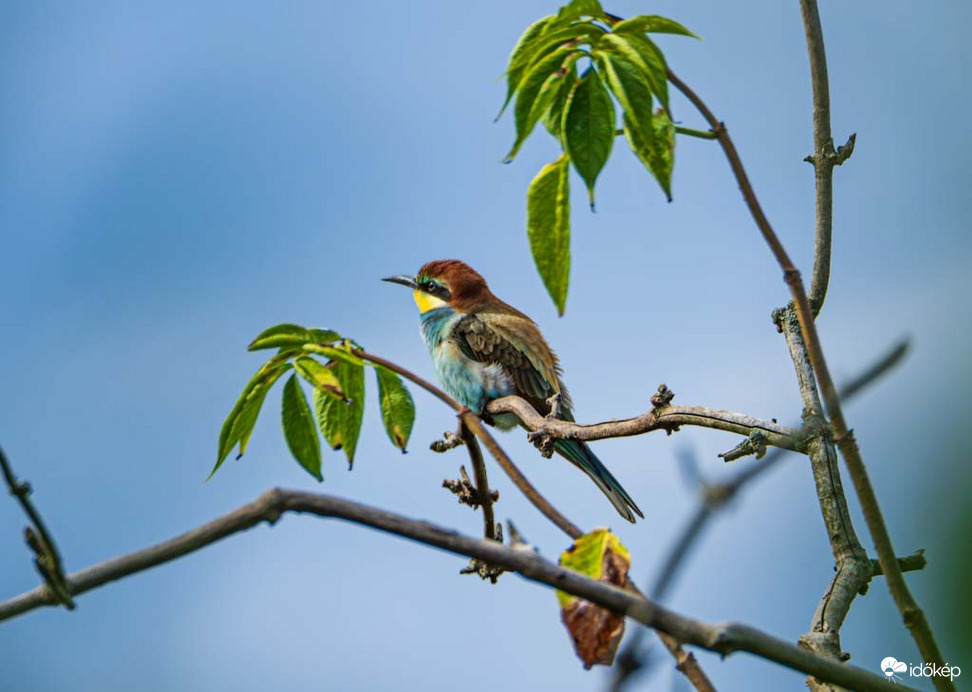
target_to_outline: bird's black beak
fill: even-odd
[[[400,276],[389,277],[381,279],[384,281],[398,284],[409,287],[413,289],[418,289],[418,285],[414,277],[406,275],[398,275]]]

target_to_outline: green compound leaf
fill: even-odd
[[[507,71],[508,75],[519,69],[522,73],[516,87],[520,89],[531,67],[557,49],[575,47],[583,43],[589,43],[593,47],[605,33],[604,29],[588,22],[575,23],[564,26],[559,26],[558,22],[554,21],[522,51],[517,55],[511,58]]]
[[[304,344],[303,351],[326,356],[329,358],[349,363],[354,365],[363,366],[364,362],[361,358],[351,353],[351,349],[350,344],[346,343],[339,346],[324,346],[317,344]]]
[[[514,111],[516,124],[516,139],[510,151],[504,159],[505,164],[511,162],[514,158],[542,115],[547,111],[562,87],[570,67],[581,54],[572,47],[566,47],[555,51],[531,67],[524,79],[518,92]]]
[[[587,669],[596,664],[612,665],[624,631],[624,617],[579,598],[561,591],[557,591],[557,598],[561,608],[562,619],[572,639],[577,654]],[[571,548],[561,554],[560,565],[596,580],[622,588],[626,585],[630,562],[630,553],[608,529],[597,529],[575,540]]]
[[[318,426],[328,443],[334,450],[343,449],[349,462],[349,468],[353,465],[354,455],[361,428],[364,409],[364,367],[342,360],[335,360],[328,364],[338,379],[341,388],[348,400],[340,401],[315,389],[313,397]]]
[[[295,370],[312,386],[340,400],[346,400],[334,371],[310,357],[302,356],[295,359],[293,363]]]
[[[558,22],[567,22],[575,20],[583,16],[587,16],[599,19],[605,19],[605,13],[599,1],[597,0],[571,0],[569,3],[561,7],[557,17]]]
[[[248,347],[248,350],[253,351],[272,348],[280,348],[284,349],[292,347],[297,350],[306,343],[326,343],[340,339],[340,335],[332,330],[307,328],[292,324],[280,324],[263,331]]]
[[[563,130],[565,149],[575,168],[587,186],[590,206],[594,209],[594,187],[596,179],[608,159],[615,136],[615,113],[612,100],[599,75],[591,66],[574,86],[568,98],[564,115]]]
[[[656,179],[665,193],[668,201],[671,201],[671,183],[674,164],[675,126],[662,110],[651,115],[650,127],[646,130],[633,126],[625,115],[625,134],[631,148],[643,164]]]
[[[519,39],[510,56],[506,75],[507,81],[507,92],[505,101],[496,117],[497,121],[505,111],[518,88],[524,72],[529,65],[528,56],[535,48],[538,41],[556,17],[552,15],[540,19],[530,25]]]
[[[578,78],[577,73],[576,60],[572,60],[557,92],[541,119],[547,131],[560,142],[562,138],[562,132],[563,118],[569,94]]]
[[[633,128],[641,129],[644,138],[650,137],[652,108],[651,88],[645,75],[639,67],[616,52],[603,51],[594,56],[600,71],[606,78],[611,90],[624,109],[626,122]]]
[[[630,34],[614,32],[602,42],[602,47],[616,53],[640,69],[648,83],[651,90],[656,96],[664,108],[668,109],[668,95],[667,66],[662,51],[648,38],[642,34]]]
[[[275,356],[262,366],[247,384],[222,426],[218,442],[217,461],[207,480],[212,477],[235,446],[239,444],[238,458],[244,454],[250,437],[267,394],[279,377],[291,367],[283,356]]]
[[[564,314],[569,279],[570,261],[570,234],[569,159],[562,155],[555,162],[545,165],[530,184],[527,197],[527,230],[535,265],[560,315]]]
[[[380,366],[376,366],[375,370],[377,378],[382,419],[386,431],[391,441],[396,447],[404,452],[413,426],[415,415],[415,407],[411,395],[397,374]]]
[[[682,35],[702,40],[701,38],[674,20],[654,15],[641,15],[630,18],[614,25],[613,32],[644,34],[644,33],[662,33]]]
[[[319,440],[313,417],[295,372],[287,381],[284,387],[282,403],[282,425],[285,438],[291,452],[300,465],[319,481],[323,480],[321,472],[321,454]]]

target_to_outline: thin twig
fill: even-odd
[[[834,439],[845,461],[892,597],[925,662],[943,667],[945,661],[924,613],[916,603],[898,566],[896,553],[865,465],[852,431],[845,420],[839,396],[824,356],[808,298],[799,272],[793,264],[759,204],[734,144],[725,127],[694,92],[669,70],[667,77],[694,105],[716,134],[739,185],[744,199],[759,230],[781,268],[793,301],[793,306],[833,432]],[[954,690],[952,682],[937,675],[933,680],[938,690]]]
[[[479,506],[483,509],[484,537],[490,540],[496,540],[496,525],[493,507],[493,498],[489,487],[486,468],[478,442],[466,426],[461,425],[461,436],[468,451],[474,474]]]
[[[923,570],[927,564],[923,549],[919,549],[913,554],[897,559],[900,568],[903,572]],[[872,576],[879,576],[883,574],[879,561],[875,560],[871,560],[872,572]]]
[[[482,508],[484,531],[484,539],[502,542],[502,527],[496,524],[493,508],[494,497],[488,483],[487,471],[478,441],[465,423],[460,423],[460,434],[469,455],[474,472],[477,504]],[[470,564],[463,572],[478,574],[482,579],[490,581],[495,584],[503,569],[473,558]]]
[[[31,489],[29,483],[18,481],[4,452],[0,447],[0,468],[11,495],[15,496],[27,516],[32,526],[28,526],[25,530],[26,541],[35,555],[34,561],[36,569],[57,596],[58,601],[70,611],[75,608],[71,593],[65,578],[61,558],[55,542],[45,523],[30,499]]]
[[[815,166],[815,232],[814,259],[809,298],[814,317],[818,315],[824,303],[828,288],[832,255],[833,197],[833,168],[843,163],[852,153],[856,137],[853,133],[847,143],[839,152],[835,150],[831,129],[831,116],[828,73],[823,35],[816,0],[800,0],[801,12],[805,31],[811,76],[813,99],[813,127],[814,153],[804,159]]]
[[[874,673],[809,653],[790,643],[743,624],[711,624],[686,617],[630,592],[561,567],[548,561],[531,550],[509,548],[492,541],[465,536],[449,529],[336,497],[299,491],[272,489],[253,502],[178,537],[149,548],[103,562],[70,575],[68,579],[75,593],[80,594],[110,582],[178,558],[264,521],[274,524],[285,512],[305,513],[350,521],[461,555],[477,558],[518,573],[527,579],[556,588],[632,618],[645,625],[665,632],[688,644],[695,645],[725,656],[737,651],[746,651],[796,670],[865,692],[886,692],[886,681]],[[0,621],[52,603],[54,599],[48,587],[44,585],[0,604]]]
[[[800,430],[742,414],[697,406],[664,406],[632,418],[585,425],[567,421],[548,418],[540,414],[525,400],[516,396],[507,396],[489,402],[486,409],[489,414],[514,413],[534,435],[533,440],[545,435],[560,439],[588,441],[637,435],[659,430],[671,432],[684,425],[706,427],[750,437],[755,431],[763,434],[766,444],[796,451],[803,451],[803,435]]]

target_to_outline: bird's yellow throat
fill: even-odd
[[[422,314],[435,309],[447,306],[446,302],[421,290],[413,290],[413,297],[419,309]]]

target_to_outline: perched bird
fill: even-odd
[[[558,359],[531,319],[495,296],[482,276],[463,262],[456,260],[440,260],[426,263],[415,276],[401,275],[383,280],[410,287],[421,314],[421,330],[434,362],[437,376],[444,389],[459,402],[481,414],[490,400],[514,394],[525,399],[541,414],[548,415],[551,407],[548,399],[559,393],[561,419],[572,421],[571,400],[561,378],[562,373]],[[629,495],[584,442],[557,439],[553,449],[587,474],[626,520],[635,522],[634,514],[644,516]],[[491,417],[493,424],[503,429],[513,428],[520,421],[513,413]]]

